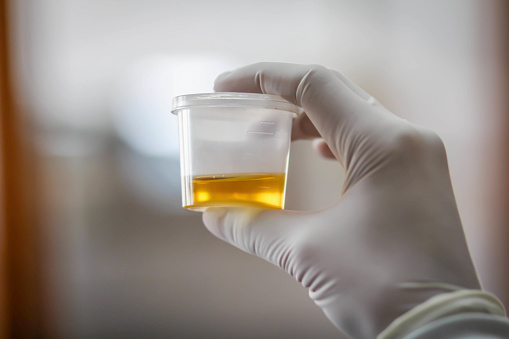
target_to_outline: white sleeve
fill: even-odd
[[[405,313],[396,319],[383,331],[378,335],[376,339],[425,339],[488,338],[497,339],[502,338],[509,339],[509,319],[507,319],[503,305],[493,294],[480,290],[472,290],[458,289],[452,292],[439,294],[429,299]]]
[[[404,339],[475,339],[509,339],[509,319],[505,317],[496,315],[481,313],[463,313],[439,319],[420,328],[405,336]]]

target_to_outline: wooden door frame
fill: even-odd
[[[38,244],[35,211],[35,158],[30,150],[27,127],[18,103],[20,98],[15,94],[14,77],[15,69],[12,44],[12,18],[9,6],[10,0],[0,0],[0,194],[0,310],[0,338],[23,337],[45,337],[42,318],[41,289],[41,258],[38,252]]]

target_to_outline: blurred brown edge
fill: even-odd
[[[0,148],[1,156],[0,171],[1,175],[0,184],[1,199],[0,248],[1,263],[0,272],[0,338],[39,338],[48,336],[47,323],[43,317],[43,293],[42,274],[43,260],[41,255],[36,202],[37,200],[36,157],[28,136],[29,128],[19,104],[23,93],[15,93],[14,74],[15,69],[12,44],[12,19],[9,0],[0,0]]]
[[[489,178],[488,181],[493,180],[489,185],[495,192],[488,197],[490,203],[495,205],[493,210],[500,215],[495,226],[487,231],[494,231],[494,235],[491,239],[492,243],[490,248],[492,252],[489,258],[494,262],[486,262],[490,267],[489,273],[496,282],[493,291],[501,300],[505,307],[509,310],[509,151],[509,96],[506,92],[509,86],[509,1],[491,2],[489,6],[482,7],[483,2],[479,1],[481,11],[487,9],[492,19],[498,26],[496,41],[495,53],[501,53],[495,57],[498,65],[496,70],[501,73],[495,77],[494,84],[497,88],[494,98],[500,101],[500,106],[496,106],[496,112],[486,112],[486,119],[495,118],[502,127],[497,132],[502,134],[493,136],[500,145],[496,154],[498,158],[495,163],[488,163],[484,166],[496,166],[494,179]],[[489,40],[490,36],[485,38]]]
[[[505,232],[503,232],[503,243],[505,243],[505,250],[504,252],[505,262],[508,266],[504,268],[505,274],[502,278],[501,286],[505,286],[503,299],[506,309],[509,309],[509,153],[509,125],[509,95],[507,92],[502,100],[504,100],[503,106],[504,112],[502,123],[504,127],[503,143],[502,150],[506,150],[503,156],[502,162],[503,166],[502,173],[506,175],[501,178],[503,187],[501,199],[502,203],[502,210],[506,212],[502,219],[505,228]],[[509,89],[509,1],[503,1],[500,9],[502,13],[504,29],[502,36],[502,41],[503,45],[501,49],[503,56],[504,63],[503,76],[504,86],[506,90]]]

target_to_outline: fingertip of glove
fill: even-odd
[[[204,224],[207,229],[216,236],[221,238],[221,232],[219,231],[223,220],[227,212],[227,208],[208,208],[203,212],[202,219]]]
[[[333,159],[335,160],[336,158],[330,147],[328,145],[323,139],[314,139],[312,143],[312,147],[314,151],[324,158],[329,159]]]
[[[218,92],[223,90],[222,89],[221,82],[225,80],[227,78],[232,74],[232,71],[226,71],[228,72],[224,72],[217,76],[214,82],[214,91]]]

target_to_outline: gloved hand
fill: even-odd
[[[345,167],[346,179],[339,199],[332,207],[312,212],[234,208],[207,209],[202,217],[206,227],[216,236],[247,252],[262,258],[282,268],[309,289],[309,295],[335,325],[353,338],[374,338],[395,318],[434,295],[448,291],[451,285],[475,290],[480,287],[467,247],[450,180],[445,150],[440,139],[435,133],[396,117],[369,95],[338,73],[323,67],[272,63],[259,63],[221,74],[215,82],[215,91],[267,93],[278,95],[303,108],[307,115],[295,120],[294,137],[322,137],[324,142],[318,143],[317,150],[325,156],[334,156]]]

